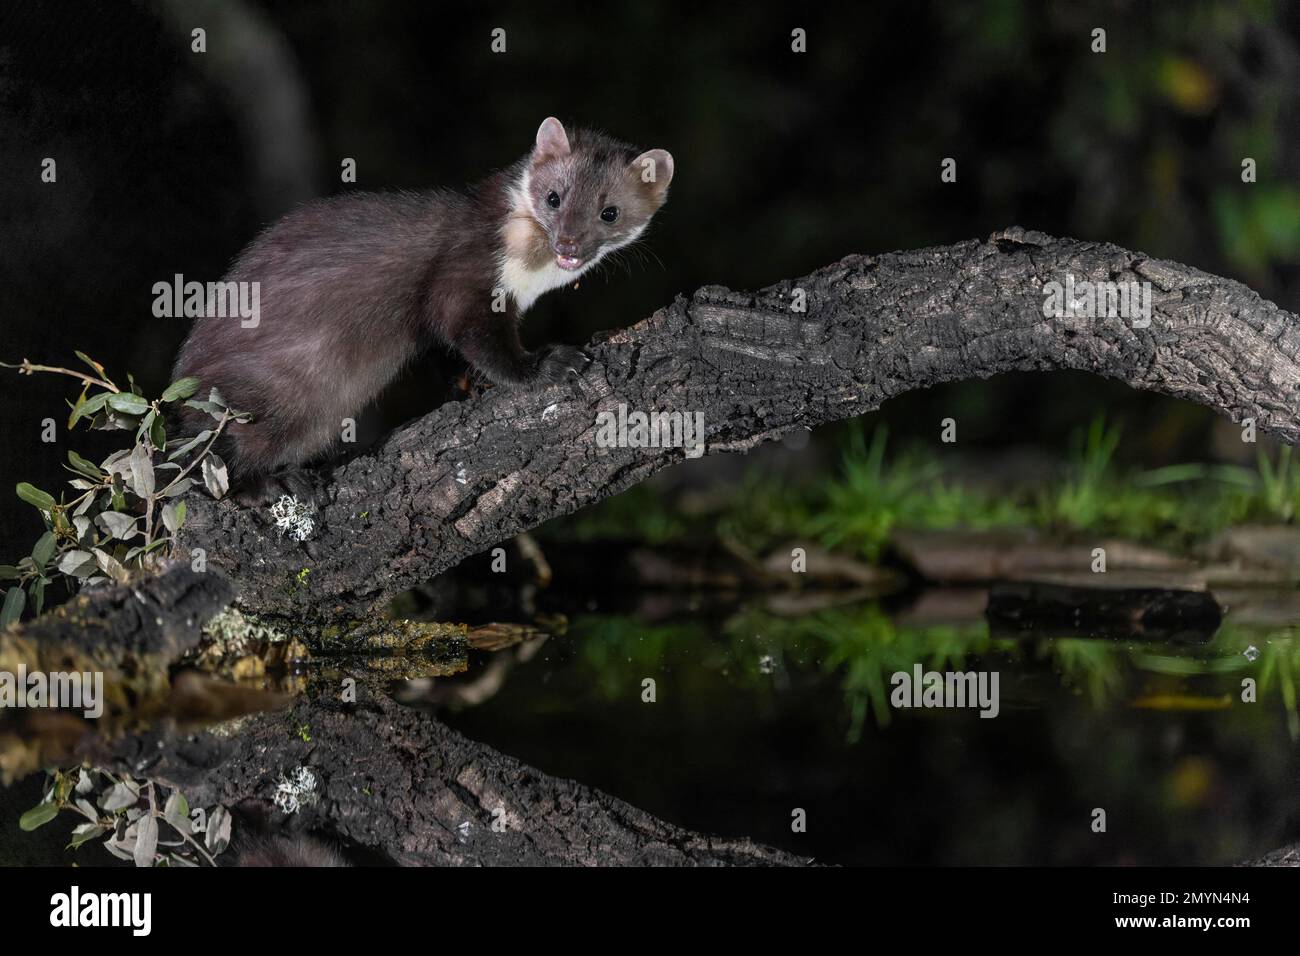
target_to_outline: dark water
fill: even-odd
[[[511,651],[477,657],[467,674],[438,684],[438,694],[498,687],[475,706],[443,702],[438,715],[457,728],[549,773],[579,779],[684,827],[726,835],[746,835],[832,864],[1224,864],[1261,854],[1300,837],[1300,729],[1295,698],[1300,652],[1293,623],[1245,626],[1230,615],[1218,632],[1198,643],[1157,644],[1086,638],[992,638],[979,618],[950,621],[888,615],[870,603],[791,614],[754,607],[663,609],[649,605],[636,614],[577,614],[568,633]],[[890,676],[919,662],[926,669],[998,672],[1000,711],[984,719],[974,709],[896,709],[889,704]],[[1257,702],[1242,702],[1244,677],[1257,681]],[[796,808],[806,812],[806,832],[791,831]],[[1097,808],[1105,810],[1105,832],[1093,832]],[[654,679],[655,700],[643,701],[645,679]]]

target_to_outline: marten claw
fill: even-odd
[[[582,350],[567,345],[556,345],[547,350],[537,365],[536,380],[545,385],[559,384],[579,377],[584,369],[589,365],[591,360]]]

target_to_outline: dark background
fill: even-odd
[[[806,273],[846,255],[948,243],[1014,224],[1124,245],[1239,279],[1294,311],[1300,258],[1300,195],[1296,173],[1297,5],[1278,3],[857,3],[838,5],[591,4],[379,2],[5,3],[0,12],[0,358],[72,365],[78,348],[160,390],[186,322],[153,318],[151,286],[176,274],[214,280],[256,231],[299,201],[344,190],[459,186],[523,155],[544,116],[601,128],[644,147],[668,147],[677,161],[672,196],[650,231],[643,261],[585,278],[578,291],[551,294],[528,317],[525,340],[583,342],[595,330],[629,324],[701,284],[754,288]],[[1128,423],[1123,454],[1152,462],[1217,455],[1210,414],[1083,376],[1052,374],[955,385],[893,402],[880,414],[896,432],[932,435],[940,415],[961,414],[964,440],[994,450],[1010,443],[1057,443],[1099,409]],[[19,479],[57,490],[67,442],[40,443],[41,419],[63,421],[70,382],[0,372],[0,553],[25,548],[41,531],[37,515],[9,491]],[[364,424],[371,435],[427,408],[441,388],[417,369]],[[359,184],[340,183],[341,158],[357,159]],[[1258,160],[1258,183],[1240,182],[1241,157]],[[58,160],[58,184],[39,182],[44,156]],[[808,53],[790,52],[791,28],[807,29]],[[189,51],[193,26],[207,29],[207,54]],[[940,161],[957,158],[958,182],[940,183]],[[1108,53],[1091,53],[1091,29],[1106,28]],[[490,52],[490,31],[507,29],[507,53]],[[73,445],[89,455],[100,436],[78,436]]]

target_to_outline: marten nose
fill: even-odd
[[[560,236],[555,243],[555,252],[561,256],[570,257],[576,256],[580,246],[575,238],[568,236]]]

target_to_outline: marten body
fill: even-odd
[[[233,848],[235,853],[227,865],[238,867],[348,867],[352,864],[333,846],[308,834],[268,834],[241,838]]]
[[[519,319],[542,293],[572,282],[610,252],[635,240],[664,201],[673,170],[672,156],[660,149],[643,153],[601,134],[577,129],[571,139],[553,117],[539,127],[533,153],[462,194],[447,191],[352,195],[306,204],[268,228],[238,258],[225,281],[260,283],[260,317],[255,327],[227,317],[198,318],[179,355],[175,374],[199,378],[203,392],[215,386],[231,407],[253,414],[251,423],[231,425],[224,454],[233,476],[242,482],[306,462],[330,448],[341,436],[345,419],[353,418],[419,353],[434,342],[452,347],[489,380],[504,385],[558,382],[585,363],[580,351],[561,346],[527,353],[519,340]],[[211,426],[206,413],[186,411],[194,430]]]

